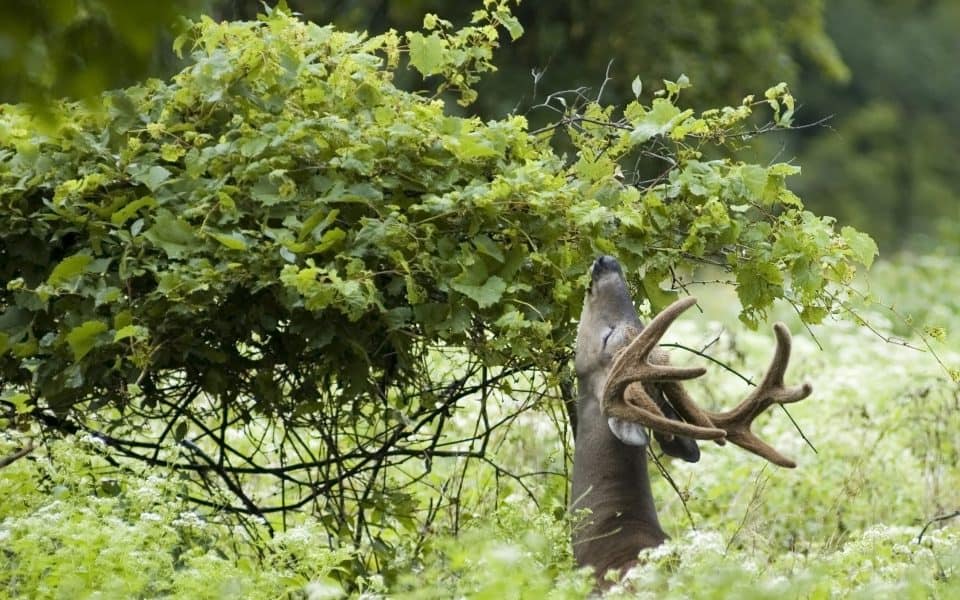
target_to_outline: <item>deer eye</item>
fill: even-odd
[[[607,345],[609,339],[615,330],[615,327],[611,326],[610,326],[607,332],[603,337],[603,342],[602,347],[605,349]]]

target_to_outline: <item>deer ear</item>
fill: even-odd
[[[678,435],[662,434],[655,432],[654,436],[663,452],[669,456],[682,459],[688,462],[695,463],[700,460],[700,450],[695,440]],[[680,421],[681,417],[665,397],[662,390],[658,387],[654,396],[657,405],[668,418]]]
[[[608,417],[608,425],[613,435],[619,439],[622,443],[632,446],[647,446],[649,443],[649,438],[643,426],[633,422],[625,421],[615,417]]]
[[[688,438],[676,435],[662,434],[654,432],[654,436],[664,453],[670,456],[683,459],[688,462],[695,463],[699,461],[700,457],[700,451],[696,441]]]

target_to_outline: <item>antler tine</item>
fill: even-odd
[[[703,419],[699,425],[672,420],[666,417],[641,385],[630,385],[635,383],[672,382],[690,379],[703,375],[706,371],[701,367],[674,367],[667,364],[653,364],[650,360],[651,353],[672,322],[683,312],[696,303],[696,298],[690,297],[675,301],[654,318],[615,359],[604,387],[602,399],[603,412],[609,416],[640,424],[661,432],[701,439],[722,439],[726,432],[710,425],[709,420]]]
[[[788,330],[784,324],[778,323],[773,326],[777,343],[773,359],[759,385],[737,407],[722,413],[707,412],[707,416],[713,424],[725,430],[729,441],[778,465],[789,468],[795,467],[796,463],[783,455],[756,436],[750,429],[755,418],[774,404],[785,404],[800,401],[811,394],[812,386],[808,383],[790,387],[784,386],[784,378],[791,352],[791,338]]]

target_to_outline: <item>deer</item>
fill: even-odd
[[[759,384],[733,410],[715,412],[699,407],[682,386],[682,382],[705,375],[705,368],[671,366],[666,352],[657,344],[677,317],[697,302],[692,296],[675,301],[643,326],[637,312],[620,265],[614,257],[601,256],[593,262],[577,333],[574,360],[578,387],[571,501],[571,509],[579,518],[572,531],[574,559],[579,567],[591,567],[602,588],[615,579],[604,577],[611,569],[621,576],[637,563],[640,550],[660,546],[668,537],[659,523],[647,469],[648,429],[665,454],[693,463],[701,458],[697,439],[724,445],[727,441],[782,467],[793,468],[797,465],[750,431],[754,419],[773,405],[797,402],[812,394],[809,383],[788,387],[783,383],[791,352],[791,335],[783,323],[773,325],[776,343],[773,359]]]

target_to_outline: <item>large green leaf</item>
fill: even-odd
[[[90,320],[74,328],[67,334],[66,338],[73,355],[75,361],[79,361],[85,356],[97,345],[100,334],[104,333],[108,328],[107,324],[100,321]]]
[[[196,247],[199,242],[192,227],[186,222],[165,209],[157,212],[154,223],[145,233],[145,237],[159,247],[169,256],[173,258],[180,258]]]
[[[868,268],[872,265],[874,258],[879,252],[876,242],[867,234],[860,232],[849,226],[845,226],[841,228],[841,234],[851,251],[853,259]]]
[[[410,63],[424,76],[434,75],[441,72],[445,59],[446,43],[437,32],[425,36],[417,32],[407,34],[410,46]]]
[[[482,285],[472,285],[455,281],[451,282],[451,287],[457,291],[463,294],[476,302],[480,308],[486,308],[491,306],[498,302],[502,297],[506,289],[506,284],[499,276],[492,276],[485,281]]]
[[[59,263],[53,270],[47,280],[47,284],[52,287],[56,287],[82,275],[86,267],[91,263],[93,259],[91,255],[86,253],[81,253],[66,258]]]

